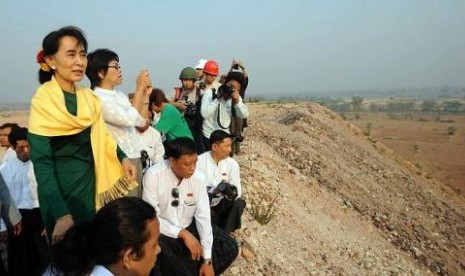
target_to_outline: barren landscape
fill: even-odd
[[[465,198],[452,189],[436,180],[432,181],[417,171],[417,167],[383,144],[381,140],[376,141],[364,134],[362,130],[329,110],[315,103],[274,103],[270,104],[249,104],[250,114],[249,123],[241,154],[236,157],[241,165],[241,174],[245,198],[248,204],[243,219],[243,228],[236,235],[241,245],[241,255],[225,274],[231,275],[465,275]],[[27,116],[14,114],[1,117],[1,123],[8,121],[26,124]],[[267,214],[261,211],[272,210]]]

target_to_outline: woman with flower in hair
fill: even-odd
[[[37,61],[40,65],[39,80],[41,84],[32,100],[29,124],[29,134],[30,154],[38,184],[38,193],[41,212],[48,235],[53,243],[60,240],[69,228],[76,224],[80,224],[93,218],[97,209],[112,200],[125,195],[138,184],[134,182],[135,168],[116,144],[106,130],[101,113],[100,102],[90,89],[77,86],[84,76],[87,64],[87,42],[80,28],[69,26],[52,32],[45,37],[42,43],[43,50],[37,55]]]

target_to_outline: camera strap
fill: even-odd
[[[220,113],[222,113],[221,110],[221,104],[219,101],[218,105],[217,114],[217,123],[220,128],[225,129],[229,129],[231,126],[233,116],[235,116],[235,114],[234,105],[231,106],[231,117],[229,123],[229,125],[225,127],[221,122],[222,120]]]

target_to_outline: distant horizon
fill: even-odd
[[[455,91],[455,95],[459,91],[459,95],[456,97],[460,99],[465,98],[465,86],[459,87],[443,86],[445,87],[421,87],[401,88],[379,89],[356,89],[311,91],[295,91],[287,92],[285,96],[279,93],[281,92],[257,93],[253,93],[249,94],[246,90],[246,100],[258,98],[266,100],[269,99],[276,99],[280,96],[285,99],[295,99],[301,97],[305,97],[302,99],[310,99],[314,96],[324,96],[325,93],[334,98],[348,96],[348,97],[357,96],[363,96],[368,99],[373,98],[380,98],[380,97],[379,93],[396,92],[404,91],[408,95],[415,91],[417,92],[426,91],[432,92],[436,91],[438,92],[429,94],[429,97],[415,97],[418,99],[428,99],[432,96],[445,96],[444,93],[441,94],[440,90],[446,88]],[[0,102],[0,108],[7,105],[29,105],[32,98],[25,102]],[[384,95],[382,98],[388,98],[393,96]],[[370,98],[370,93],[375,94]],[[400,97],[397,95],[392,95],[395,97]],[[452,92],[450,92],[445,94],[448,95]]]

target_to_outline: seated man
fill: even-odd
[[[237,162],[229,156],[232,149],[232,140],[231,135],[221,130],[214,130],[210,137],[211,151],[201,154],[198,159],[198,168],[207,176],[207,187],[211,201],[211,209],[212,223],[220,227],[228,234],[233,231],[241,228],[241,216],[246,205],[246,203],[241,197],[242,192],[240,179],[239,166]]]
[[[164,275],[218,275],[226,270],[238,255],[238,246],[235,240],[230,237],[219,228],[211,225],[209,202],[207,192],[205,188],[205,176],[196,169],[197,156],[195,142],[191,139],[183,137],[165,142],[165,153],[167,160],[158,163],[148,169],[144,177],[143,199],[151,204],[156,210],[160,223],[160,234],[159,243],[162,249],[155,267],[155,272]]]

